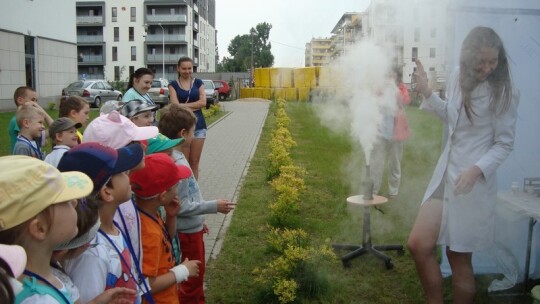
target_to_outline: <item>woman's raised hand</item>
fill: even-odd
[[[421,62],[418,58],[415,61],[417,68],[415,72],[416,84],[415,88],[414,89],[415,91],[421,93],[425,98],[429,98],[432,93],[431,89],[430,89],[428,84],[427,75]]]

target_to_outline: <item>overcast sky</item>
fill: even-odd
[[[251,27],[255,27],[258,23],[267,22],[273,25],[270,31],[271,50],[275,58],[274,67],[299,67],[304,65],[304,56],[305,44],[313,38],[329,37],[333,28],[344,13],[349,12],[363,12],[369,4],[370,0],[240,0],[216,0],[216,21],[217,37],[220,60],[225,56],[229,56],[227,49],[231,40],[237,35],[248,34]]]

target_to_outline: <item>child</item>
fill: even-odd
[[[36,91],[30,87],[23,86],[16,89],[14,93],[14,101],[17,108],[27,103],[28,103],[37,108],[41,112],[45,119],[46,122],[49,127],[53,120],[43,108],[41,108],[37,102],[38,98]],[[16,116],[14,115],[9,123],[8,131],[10,139],[10,152],[13,152],[14,146],[17,141],[17,137],[20,131],[19,127],[16,121]],[[46,135],[44,131],[41,136],[43,141],[42,146],[45,144]]]
[[[85,130],[83,137],[85,142],[98,142],[104,145],[115,149],[123,147],[135,141],[144,141],[150,138],[157,136],[158,132],[157,128],[153,126],[143,127],[138,127],[128,119],[117,112],[113,110],[108,114],[99,116],[91,122]],[[128,242],[135,254],[135,260],[138,261],[137,266],[137,272],[142,277],[142,249],[140,241],[141,237],[140,218],[134,201],[127,199],[124,203],[120,205],[115,215],[114,220],[118,227],[125,235]]]
[[[49,134],[52,140],[52,152],[46,156],[45,161],[46,162],[56,167],[57,167],[58,163],[62,157],[64,153],[78,144],[77,129],[83,125],[80,123],[78,123],[66,117],[62,117],[54,121],[50,126],[49,130]]]
[[[85,303],[107,290],[116,287],[125,287],[132,290],[141,291],[140,285],[131,251],[123,235],[114,224],[113,217],[118,205],[129,199],[131,195],[129,180],[126,171],[130,170],[139,165],[143,158],[143,150],[140,144],[133,144],[117,150],[104,146],[98,143],[83,143],[66,152],[60,161],[59,166],[62,170],[78,170],[90,175],[94,183],[92,198],[96,199],[101,224],[97,235],[91,243],[98,243],[96,247],[88,249],[78,257],[65,261],[65,268],[80,292],[81,302]],[[136,302],[140,303],[140,294],[135,298]]]
[[[83,98],[79,96],[71,96],[61,100],[59,107],[59,117],[66,117],[72,120],[77,123],[80,123],[83,127],[89,119],[89,114],[90,108],[88,102]],[[77,129],[78,143],[82,143],[82,135]]]
[[[172,140],[160,133],[157,137],[152,138],[147,141],[148,146],[147,147],[146,154],[151,154],[161,152],[159,153],[164,153],[172,157],[173,148],[177,146],[185,140],[183,138],[179,138]]]
[[[176,284],[188,279],[188,276],[198,276],[200,261],[190,261],[187,257],[181,265],[175,266],[175,261],[172,251],[172,237],[176,231],[174,226],[167,228],[158,213],[158,208],[164,206],[168,217],[172,217],[171,223],[175,221],[175,217],[180,207],[176,194],[179,181],[191,176],[191,171],[188,167],[174,164],[173,160],[167,155],[162,153],[145,156],[145,167],[131,174],[130,179],[137,204],[141,217],[141,231],[143,251],[143,274],[148,277],[152,294],[156,303],[168,304],[179,303],[179,299]]]
[[[27,256],[27,265],[22,278],[23,290],[16,296],[16,303],[72,303],[70,294],[58,278],[52,274],[52,270],[49,264],[53,252],[56,246],[73,238],[77,233],[77,217],[75,209],[76,199],[87,196],[92,190],[92,182],[89,177],[80,172],[60,172],[55,168],[43,161],[25,156],[0,157],[0,165],[3,174],[0,175],[0,219],[1,226],[0,235],[0,243],[6,244],[19,245],[25,249]]]
[[[180,182],[177,193],[181,201],[181,207],[177,217],[177,233],[180,243],[182,258],[187,258],[191,260],[200,260],[199,272],[199,276],[181,284],[182,292],[180,302],[184,304],[189,303],[204,303],[204,289],[203,289],[205,266],[205,258],[203,234],[207,230],[204,222],[205,218],[203,214],[207,214],[219,212],[225,214],[229,213],[234,208],[235,204],[223,199],[208,201],[204,200],[201,193],[196,178],[192,175],[187,179]],[[162,110],[159,130],[166,136],[172,139],[181,138],[185,139],[182,143],[174,148],[172,156],[176,164],[189,166],[188,161],[182,153],[182,148],[190,145],[194,135],[196,119],[194,114],[189,110],[177,104],[172,104]]]
[[[128,118],[136,125],[140,127],[149,126],[153,125],[154,119],[154,111],[160,107],[156,104],[152,104],[145,100],[135,99],[127,101],[120,109],[119,112],[124,116]]]
[[[25,104],[18,109],[16,115],[16,120],[20,130],[19,134],[16,138],[16,142],[13,151],[13,155],[25,155],[43,160],[44,158],[41,146],[45,143],[42,139],[44,129],[44,117],[41,111],[37,108],[30,104]]]

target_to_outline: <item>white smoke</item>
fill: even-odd
[[[338,133],[347,132],[355,144],[360,144],[364,152],[366,163],[368,165],[372,149],[383,124],[388,116],[393,116],[397,109],[397,104],[396,100],[398,92],[395,81],[390,74],[394,57],[385,49],[377,45],[373,41],[366,39],[358,43],[346,48],[346,53],[333,63],[330,73],[322,68],[318,83],[335,85],[335,91],[318,95],[313,98],[319,116],[323,125]]]

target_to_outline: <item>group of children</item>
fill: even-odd
[[[14,99],[19,109],[8,127],[13,146],[13,156],[0,157],[0,197],[0,279],[0,297],[1,303],[204,303],[204,283],[205,257],[203,235],[207,230],[204,224],[204,214],[220,212],[226,214],[236,205],[225,199],[205,201],[181,148],[193,139],[196,119],[192,111],[180,105],[172,104],[162,110],[158,127],[152,125],[158,107],[144,99],[129,100],[103,106],[101,115],[87,125],[82,136],[78,129],[85,125],[89,117],[89,105],[83,98],[73,96],[61,101],[58,119],[54,120],[37,103],[37,94],[32,88],[23,87],[16,90]],[[41,149],[49,136],[52,141],[52,151],[45,157]],[[15,255],[6,252],[26,253]]]

